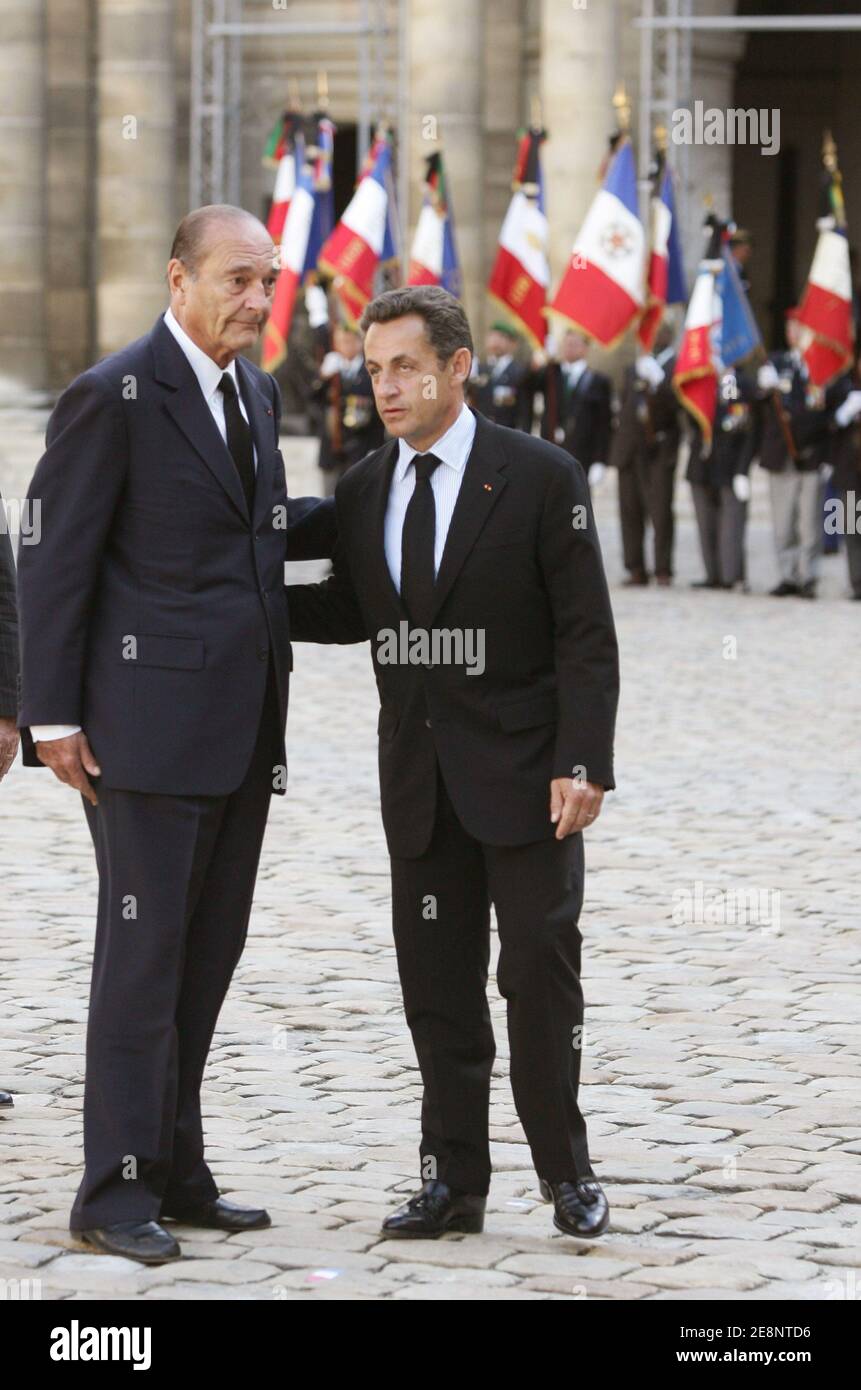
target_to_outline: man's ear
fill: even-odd
[[[468,348],[462,347],[455,352],[452,359],[452,380],[455,382],[466,382],[470,374],[472,359],[472,354]]]

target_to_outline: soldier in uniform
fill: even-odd
[[[500,321],[493,324],[486,336],[484,358],[474,357],[471,374],[468,384],[468,404],[497,424],[530,432],[532,420],[531,398],[526,386],[529,367],[516,356],[520,338],[507,323]]]
[[[756,381],[740,368],[728,368],[720,376],[712,444],[706,449],[701,430],[695,425],[687,473],[691,487],[706,577],[692,587],[731,589],[745,582],[744,540],[750,491],[749,470],[757,446]]]
[[[334,348],[324,358],[311,389],[312,398],[321,411],[318,431],[320,439],[319,464],[322,471],[325,496],[332,496],[339,480],[350,466],[383,443],[386,432],[375,406],[372,387],[364,362],[360,334],[345,325],[337,325],[333,332]]]
[[[787,351],[776,353],[758,371],[757,382],[761,403],[761,435],[760,464],[769,472],[773,529],[780,581],[771,592],[773,596],[799,595],[810,599],[815,598],[822,543],[822,517],[819,475],[823,449],[828,439],[830,416],[826,409],[826,393],[809,382],[806,365],[799,349],[800,326],[792,308],[786,314]],[[784,423],[770,398],[779,392]],[[795,458],[788,445],[786,432],[787,424],[794,448]]]
[[[540,429],[542,437],[563,447],[580,462],[586,472],[590,486],[598,485],[603,477],[609,452],[611,428],[611,388],[609,378],[587,366],[587,357],[590,341],[586,334],[570,328],[563,335],[559,350],[559,360],[546,362],[531,373],[530,384],[533,393],[540,391],[545,399]]]
[[[660,327],[655,342],[655,355],[640,356],[626,371],[617,428],[611,446],[610,463],[617,468],[624,561],[628,574],[626,585],[646,585],[649,581],[644,555],[644,541],[647,522],[651,521],[654,533],[654,573],[658,585],[671,584],[674,528],[673,497],[680,436],[679,407],[671,383],[674,355],[672,326],[667,322]]]
[[[857,359],[852,373],[847,373],[834,384],[833,408],[830,412],[830,435],[828,451],[829,461],[833,468],[833,482],[842,505],[843,524],[836,533],[842,532],[845,542],[852,600],[861,600],[861,491],[861,368]]]

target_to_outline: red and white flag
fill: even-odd
[[[540,157],[540,146],[545,136],[545,131],[533,128],[521,136],[512,186],[512,198],[500,232],[497,255],[487,286],[490,297],[496,301],[507,317],[512,318],[535,349],[544,346],[547,330],[545,309],[550,280],[548,256],[548,231]]]
[[[333,278],[333,288],[340,301],[347,320],[352,325],[357,324],[363,310],[373,296],[374,276],[383,256],[390,213],[389,205],[392,149],[387,134],[377,136],[352,198],[339,221],[321,249],[318,261],[319,268]]]
[[[682,406],[695,420],[701,431],[706,449],[711,445],[716,411],[718,383],[718,363],[715,347],[715,337],[719,330],[721,315],[721,302],[716,285],[716,278],[723,266],[722,260],[707,259],[701,262],[688,306],[683,337],[677,356],[672,379],[673,389]]]
[[[643,310],[646,263],[646,237],[638,212],[638,195],[633,153],[629,140],[625,138],[618,146],[574,243],[571,259],[547,313],[593,338],[605,347],[611,347],[621,339]]]
[[[803,326],[801,347],[811,384],[823,388],[852,365],[854,339],[852,305],[852,284],[848,240],[845,230],[835,226],[832,219],[822,219],[812,265],[798,311],[798,320]]]

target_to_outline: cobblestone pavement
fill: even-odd
[[[845,599],[845,559],[827,559],[821,601],[772,600],[763,591],[774,582],[764,484],[759,476],[749,532],[751,595],[689,591],[699,572],[686,483],[679,484],[680,578],[673,590],[621,590],[614,483],[607,479],[597,503],[622,650],[623,688],[618,741],[618,787],[587,841],[587,891],[583,920],[587,1027],[582,1095],[594,1165],[611,1201],[612,1230],[592,1243],[558,1235],[542,1202],[509,1091],[503,1011],[491,983],[498,1047],[492,1106],[494,1175],[485,1234],[418,1243],[381,1241],[379,1220],[415,1185],[419,1079],[400,1005],[389,923],[387,860],[377,808],[374,689],[367,649],[297,648],[290,721],[290,790],[273,803],[249,939],[216,1034],[203,1089],[209,1158],[224,1192],[269,1207],[272,1229],[240,1236],[188,1231],[183,1262],[155,1269],[81,1250],[66,1225],[80,1170],[83,1043],[97,882],[80,802],[43,773],[15,767],[0,791],[0,1017],[0,1081],[15,1091],[15,1108],[0,1119],[0,1281],[32,1280],[43,1299],[224,1298],[287,1299],[857,1299],[861,1240],[861,1093],[859,991],[859,611]],[[3,421],[0,486],[7,497],[21,496],[38,453],[44,416],[10,412]],[[285,441],[292,491],[315,490],[308,443]]]

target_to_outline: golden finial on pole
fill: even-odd
[[[328,78],[326,70],[318,70],[317,77],[317,93],[318,107],[322,110],[328,109],[329,99]]]
[[[620,133],[627,134],[630,128],[631,116],[631,105],[626,93],[624,83],[620,81],[617,86],[612,99],[612,104],[615,110]]]
[[[654,133],[654,141],[657,152],[662,155],[666,155],[668,148],[668,131],[666,126],[662,124],[658,124],[655,128]]]
[[[535,130],[542,130],[542,125],[541,101],[539,95],[533,94],[531,101],[531,128]]]

